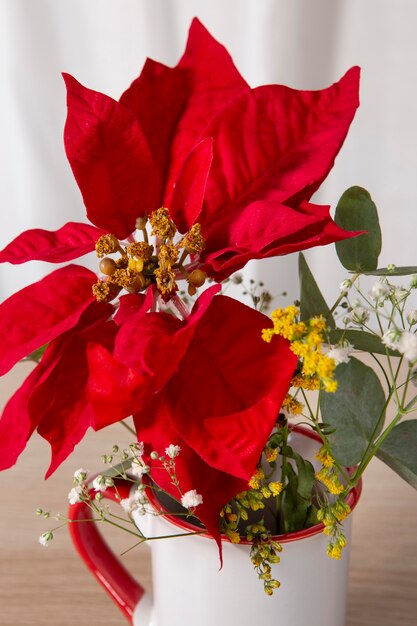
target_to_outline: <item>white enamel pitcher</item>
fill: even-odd
[[[345,626],[345,621],[351,526],[351,515],[344,521],[344,530],[348,543],[340,560],[332,560],[326,554],[328,537],[323,534],[323,524],[318,524],[306,530],[277,536],[276,540],[282,544],[281,562],[273,567],[273,574],[282,584],[271,597],[266,595],[250,561],[250,544],[235,545],[223,539],[223,567],[219,571],[219,555],[217,546],[213,540],[203,534],[148,542],[152,556],[153,594],[146,590],[131,576],[101,537],[95,523],[70,523],[70,531],[75,545],[80,555],[97,579],[133,626],[263,626],[267,624],[275,626]],[[199,529],[178,518],[168,514],[163,516],[149,515],[135,519],[146,537],[176,535]],[[291,435],[291,445],[305,458],[312,460],[321,442],[313,432],[296,426]],[[78,503],[70,507],[70,519],[76,521],[91,518],[91,511],[85,503]],[[121,498],[127,497],[132,484],[121,481],[116,485]],[[350,494],[348,502],[353,511],[360,495],[361,484]],[[117,502],[114,490],[109,489],[105,495]]]

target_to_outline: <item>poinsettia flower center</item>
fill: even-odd
[[[148,217],[137,218],[136,231],[124,242],[120,241],[112,234],[101,235],[95,246],[97,256],[101,259],[99,266],[100,271],[104,276],[93,287],[93,293],[98,301],[109,301],[116,297],[123,288],[131,294],[146,290],[153,283],[165,302],[173,298],[178,290],[177,280],[184,279],[188,282],[188,295],[194,295],[198,287],[202,287],[207,277],[199,267],[199,256],[206,244],[199,223],[194,224],[186,234],[180,237],[167,208],[161,207]],[[150,243],[150,236],[154,238],[154,244]],[[117,258],[107,256],[118,254]],[[138,233],[141,240],[136,239]],[[151,230],[149,236],[148,226]]]

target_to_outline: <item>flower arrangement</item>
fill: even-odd
[[[70,222],[56,232],[34,229],[20,235],[0,252],[0,261],[16,264],[38,259],[63,264],[95,250],[99,260],[99,275],[80,265],[66,265],[7,299],[0,307],[0,319],[5,330],[0,365],[2,375],[21,359],[30,357],[37,365],[6,406],[0,421],[0,468],[13,466],[35,430],[51,444],[52,458],[47,477],[67,458],[90,426],[97,430],[133,416],[135,442],[126,450],[115,449],[103,459],[112,469],[96,477],[90,490],[84,469],[76,472],[69,502],[87,501],[101,520],[115,523],[110,510],[101,504],[102,492],[120,476],[144,479],[130,497],[121,500],[128,517],[124,525],[142,541],[147,538],[128,526],[136,513],[148,511],[149,493],[165,492],[183,505],[182,515],[195,517],[221,548],[221,534],[236,544],[244,537],[252,543],[251,560],[269,596],[279,584],[270,567],[279,561],[280,544],[273,537],[321,523],[329,538],[328,555],[338,559],[346,543],[342,522],[350,512],[348,498],[375,454],[416,488],[416,420],[402,419],[416,408],[417,394],[411,397],[417,359],[416,311],[406,305],[417,287],[417,267],[377,269],[381,240],[376,209],[368,192],[355,186],[343,194],[332,220],[328,207],[315,204],[310,199],[330,171],[358,106],[359,69],[353,67],[338,83],[320,91],[299,91],[276,85],[250,88],[235,68],[228,52],[194,19],[184,55],[173,69],[148,59],[140,75],[117,102],[64,74],[68,92],[68,115],[64,134],[66,152],[92,224]],[[350,272],[333,307],[327,305],[301,253],[300,258],[300,297],[298,303],[272,312],[272,323],[263,313],[221,293],[221,283],[228,280],[250,260],[277,256],[335,242],[341,264]],[[292,423],[303,421],[321,437],[317,452],[319,472],[291,446]],[[353,354],[367,352],[384,375],[381,383],[376,372]],[[368,293],[362,286],[367,274],[378,278]],[[40,542],[47,546],[54,531],[44,532]],[[412,276],[407,285],[394,283],[398,276]],[[395,405],[394,417],[386,422],[388,404]],[[255,306],[271,298],[252,294]],[[264,510],[273,510],[272,523],[265,524]]]

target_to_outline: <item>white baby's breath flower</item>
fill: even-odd
[[[201,495],[197,493],[195,489],[186,492],[181,498],[181,504],[186,508],[193,508],[203,503],[203,499]]]
[[[131,473],[135,476],[139,478],[146,474],[150,472],[150,467],[144,463],[140,460],[136,459],[134,459],[131,464]]]
[[[391,298],[392,296],[392,301],[397,304],[401,302],[407,298],[409,294],[409,292],[403,287],[396,287],[393,292]]]
[[[142,485],[140,485],[135,491],[131,497],[133,498],[135,502],[141,505],[144,505],[149,503],[148,497],[147,497],[146,493],[142,487]]]
[[[68,500],[71,505],[75,504],[82,501],[82,488],[81,486],[77,486],[73,488],[72,488],[68,494]]]
[[[142,457],[144,453],[144,443],[142,442],[137,442],[135,445],[135,454],[140,457]]]
[[[391,328],[383,334],[381,339],[383,344],[389,348],[394,350],[398,349],[399,341],[401,337],[401,332],[395,328]]]
[[[414,325],[417,321],[417,310],[409,310],[407,313],[406,317],[408,322],[410,325]]]
[[[330,348],[326,354],[326,356],[334,360],[336,365],[343,363],[349,363],[349,358],[354,348],[348,341],[344,346],[330,346]]]
[[[379,280],[373,285],[369,291],[369,295],[372,299],[376,300],[387,297],[389,295],[391,288],[389,284],[383,280]]]
[[[137,504],[133,498],[126,498],[121,500],[120,499],[120,504],[124,511],[128,514],[130,513],[137,508]]]
[[[92,485],[94,490],[97,492],[103,492],[105,491],[107,486],[106,484],[106,480],[105,476],[101,475],[98,475],[93,481]]]
[[[410,363],[414,363],[417,359],[417,336],[413,333],[405,331],[402,334],[398,344],[398,349]]]
[[[350,311],[349,315],[350,319],[354,324],[358,325],[362,325],[366,323],[369,319],[369,311],[364,308],[365,307],[360,306],[356,306]]]
[[[48,531],[44,533],[39,537],[39,543],[44,547],[48,547],[53,538],[53,534],[52,531]]]
[[[413,289],[417,288],[417,274],[415,274],[411,276],[410,283],[410,288]]]
[[[88,474],[88,470],[87,470],[83,468],[78,468],[74,473],[74,481],[77,482],[82,482],[86,480]]]
[[[181,450],[180,446],[172,444],[171,444],[165,449],[165,453],[166,453],[168,457],[172,459],[178,456]]]

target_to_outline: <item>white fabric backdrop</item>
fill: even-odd
[[[34,227],[57,228],[69,220],[82,220],[84,215],[82,201],[66,160],[62,142],[62,131],[66,114],[64,85],[59,72],[68,71],[86,85],[118,98],[121,93],[139,73],[146,56],[174,65],[183,52],[189,23],[197,15],[217,39],[226,45],[243,75],[253,85],[274,82],[307,89],[321,88],[335,81],[353,64],[362,65],[361,106],[346,143],[333,171],[319,193],[318,200],[334,207],[343,190],[355,183],[367,187],[379,206],[384,236],[382,263],[416,264],[415,234],[417,225],[416,147],[417,133],[416,97],[417,51],[416,25],[417,3],[411,0],[209,0],[0,0],[1,161],[0,174],[1,193],[0,248],[23,230]],[[295,297],[296,255],[265,262],[247,271],[265,276],[274,293],[286,289]],[[329,297],[335,296],[343,272],[338,269],[332,246],[308,252],[309,261]],[[43,263],[25,265],[0,267],[0,299],[47,272]]]

